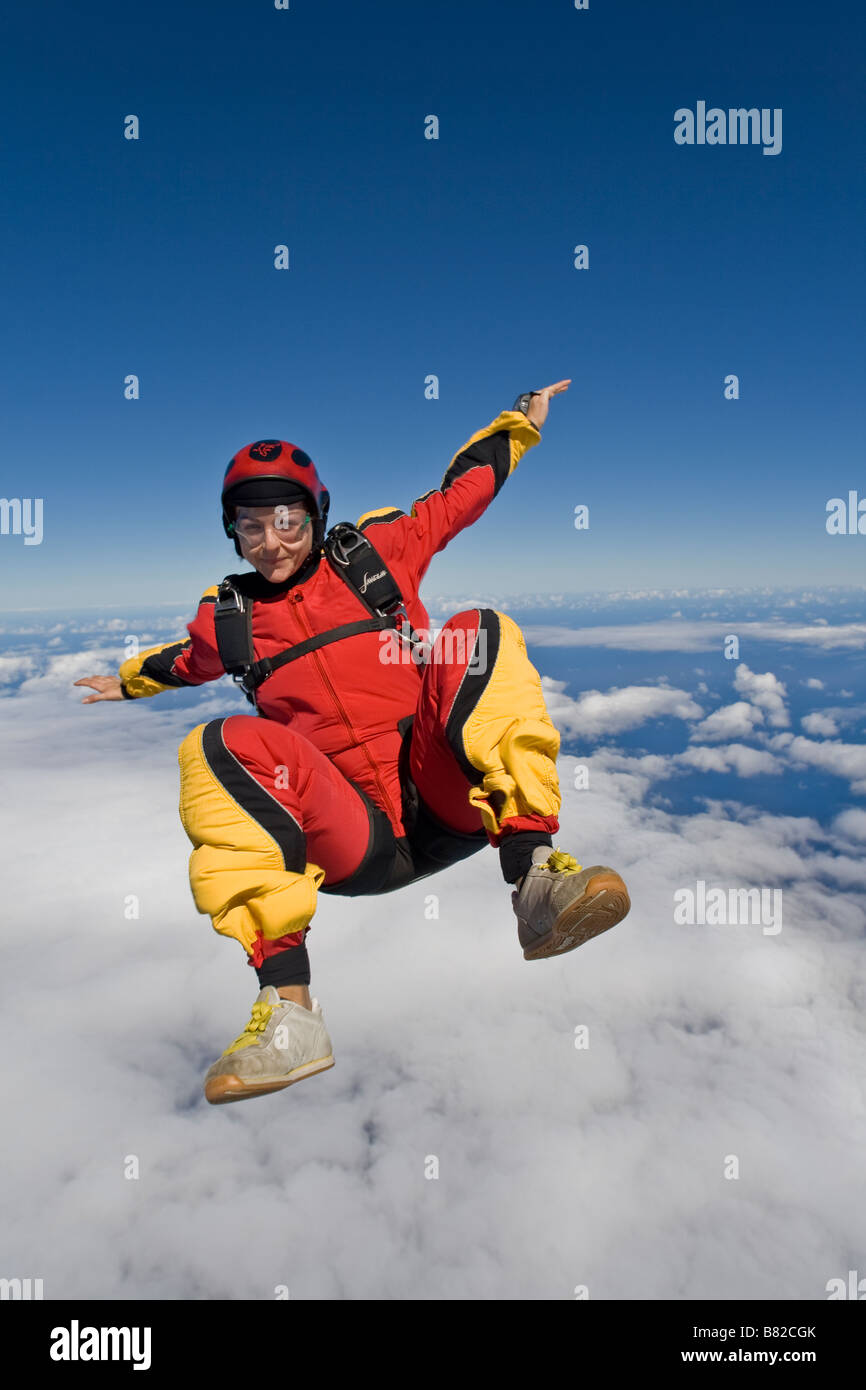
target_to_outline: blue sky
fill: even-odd
[[[438,594],[485,583],[504,593],[740,584],[860,583],[866,538],[826,535],[826,500],[866,486],[863,464],[863,14],[847,5],[736,3],[707,9],[690,3],[558,4],[315,4],[293,0],[290,10],[226,1],[205,5],[43,5],[2,19],[3,353],[0,494],[45,499],[42,544],[0,535],[4,598],[14,608],[155,600],[187,604],[237,562],[219,526],[218,484],[230,454],[256,437],[286,437],[311,453],[332,491],[332,521],[384,504],[404,506],[439,481],[454,452],[524,389],[571,376],[571,391],[553,402],[546,432],[482,520],[435,562],[429,579]],[[783,109],[782,152],[766,157],[759,146],[677,146],[673,111],[698,103]],[[141,400],[122,399],[129,372],[141,377]],[[590,270],[572,268],[576,243],[590,246]],[[290,246],[290,270],[273,269],[275,244]],[[123,139],[123,117],[139,115],[141,139]],[[728,372],[740,376],[740,400],[722,398]],[[573,529],[577,504],[590,506],[590,530]],[[439,116],[440,139],[424,140],[424,117]],[[440,377],[440,399],[424,400],[427,374]]]

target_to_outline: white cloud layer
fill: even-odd
[[[650,720],[668,717],[689,720],[699,717],[704,712],[686,691],[665,686],[629,686],[604,692],[593,690],[583,692],[576,699],[565,694],[566,683],[542,676],[542,684],[549,713],[561,732],[576,736],[595,738],[636,728]]]
[[[674,765],[691,767],[702,771],[735,772],[738,776],[746,778],[761,774],[778,775],[784,771],[784,764],[768,752],[751,748],[742,744],[734,743],[726,746],[712,747],[696,746],[672,757]]]
[[[834,829],[837,833],[847,839],[857,842],[866,842],[866,810],[859,808],[850,808],[836,816],[833,823]]]
[[[663,651],[696,652],[721,650],[724,638],[731,632],[731,623],[706,620],[668,620],[645,623],[591,626],[576,628],[554,625],[526,623],[522,626],[527,642],[538,647],[600,647],[638,651]],[[866,624],[852,623],[832,625],[820,620],[811,624],[758,621],[736,623],[736,634],[742,642],[775,642],[808,646],[823,650],[862,650],[866,645]]]
[[[745,663],[740,663],[736,669],[734,679],[735,689],[759,709],[766,713],[767,721],[775,727],[785,727],[790,723],[785,704],[786,686],[771,672],[760,674],[751,671]]]
[[[723,740],[753,736],[756,725],[763,723],[763,712],[748,701],[737,701],[730,705],[720,707],[693,728],[690,737],[694,739]]]
[[[20,655],[6,654],[0,656],[0,685],[9,685],[18,683],[36,669],[36,663],[31,655]]]
[[[866,1229],[862,1192],[864,1043],[862,811],[840,814],[836,845],[814,820],[714,805],[694,816],[675,815],[645,800],[671,759],[603,751],[588,759],[590,789],[573,791],[574,757],[560,758],[564,805],[559,843],[586,864],[609,863],[624,873],[634,899],[630,917],[607,935],[558,960],[525,963],[493,851],[383,899],[322,899],[309,939],[314,984],[335,1046],[335,1069],[274,1096],[219,1109],[203,1102],[203,1071],[245,1024],[257,984],[240,951],[194,911],[185,873],[189,844],[178,821],[176,746],[194,723],[245,707],[225,685],[204,690],[194,712],[159,701],[81,706],[63,684],[81,669],[74,658],[0,706],[6,756],[4,930],[0,984],[8,1055],[2,1072],[4,1276],[43,1277],[45,1297],[272,1299],[276,1284],[289,1284],[291,1299],[565,1299],[585,1283],[592,1299],[824,1299],[826,1281],[862,1263]],[[784,928],[675,926],[673,893],[697,882],[783,889]],[[630,686],[562,706],[606,732],[665,715],[694,719],[686,691]],[[819,766],[835,750],[848,769],[857,749],[779,734],[777,756]],[[769,755],[734,745],[681,754],[734,761]],[[723,1178],[728,1154],[740,1158],[739,1180]],[[140,897],[140,919],[123,916],[128,894]],[[424,1179],[426,1156],[439,1157],[439,1180]],[[129,1154],[140,1162],[139,1180],[123,1178]],[[574,1048],[577,1026],[589,1027],[589,1049]],[[424,916],[428,894],[438,895],[439,919]]]
[[[839,727],[832,717],[822,712],[815,712],[804,716],[801,720],[801,725],[807,734],[815,736],[826,736],[831,737],[839,734]]]
[[[769,747],[784,749],[787,758],[797,766],[812,766],[850,781],[852,792],[857,795],[866,795],[866,745],[847,743],[837,740],[817,742],[804,737],[783,734],[774,736],[769,742]]]

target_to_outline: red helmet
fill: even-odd
[[[253,506],[276,505],[302,499],[309,500],[315,521],[314,545],[321,545],[324,538],[330,501],[329,493],[319,477],[312,460],[306,452],[290,442],[272,439],[258,441],[240,450],[231,460],[225,472],[221,497],[223,526],[228,537],[234,541],[237,553],[241,554],[233,523],[235,508],[241,505]]]

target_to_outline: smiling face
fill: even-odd
[[[287,506],[238,507],[235,518],[235,531],[244,557],[270,583],[282,583],[300,568],[312,550],[313,530],[310,517],[302,504],[293,503]]]

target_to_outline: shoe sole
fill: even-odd
[[[565,953],[576,948],[614,926],[628,914],[631,904],[627,888],[621,877],[614,873],[595,874],[588,882],[583,897],[573,902],[560,914],[549,933],[532,947],[524,949],[524,960],[539,959]]]
[[[233,1074],[222,1074],[205,1083],[204,1092],[206,1100],[213,1105],[239,1101],[282,1090],[301,1080],[331,1068],[336,1063],[333,1054],[295,1069],[286,1076],[250,1083]]]

